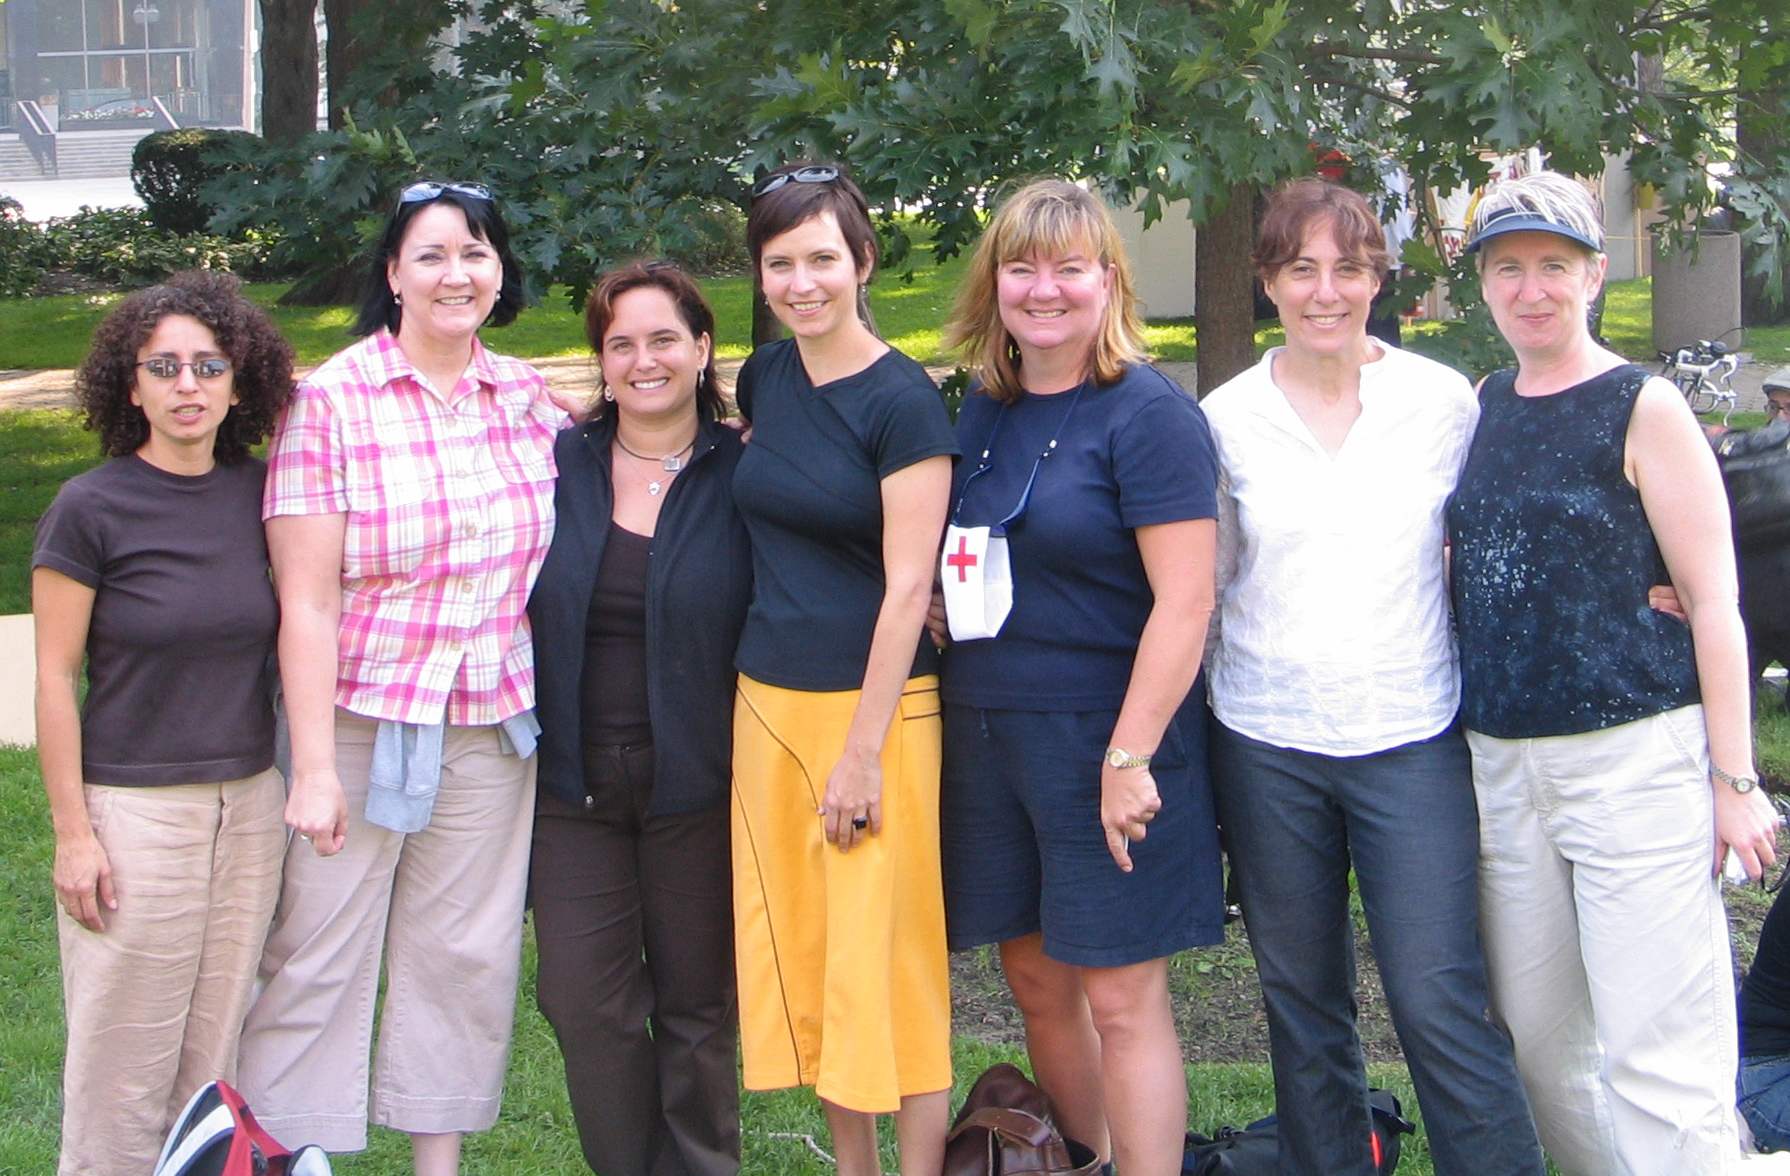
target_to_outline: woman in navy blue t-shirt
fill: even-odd
[[[1168,996],[1167,956],[1222,937],[1221,890],[1201,712],[1185,705],[1197,672],[1214,590],[1216,461],[1204,417],[1192,398],[1146,362],[1129,267],[1111,217],[1098,199],[1071,183],[1041,180],[1022,189],[1000,209],[978,247],[947,333],[979,372],[957,424],[963,459],[953,484],[953,523],[1004,529],[1011,569],[1012,608],[994,637],[953,643],[946,652],[943,835],[948,935],[952,949],[999,942],[1004,969],[1023,1014],[1035,1077],[1058,1105],[1062,1129],[1136,1176],[1179,1172],[1185,1126],[1185,1084]],[[966,567],[951,538],[941,571],[954,579],[971,576]]]

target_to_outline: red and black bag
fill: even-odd
[[[219,1081],[206,1085],[193,1095],[172,1128],[151,1176],[331,1176],[332,1170],[326,1152],[311,1144],[293,1151],[278,1142],[259,1125],[241,1095],[226,1083]]]
[[[1187,1133],[1182,1176],[1280,1176],[1278,1115],[1272,1115],[1241,1128],[1222,1127],[1210,1138],[1191,1131]],[[1401,1136],[1415,1132],[1415,1127],[1403,1117],[1400,1101],[1391,1092],[1375,1088],[1368,1093],[1371,1116],[1370,1148],[1376,1174],[1388,1176],[1397,1168],[1401,1152]]]

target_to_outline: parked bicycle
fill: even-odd
[[[1674,383],[1685,397],[1694,413],[1703,414],[1722,411],[1724,425],[1738,402],[1731,378],[1741,362],[1739,354],[1724,342],[1701,340],[1691,346],[1657,354],[1662,364],[1660,374]]]

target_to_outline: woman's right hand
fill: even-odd
[[[1147,767],[1121,769],[1103,762],[1101,774],[1101,820],[1109,853],[1122,872],[1130,873],[1134,867],[1128,850],[1132,842],[1144,840],[1147,835],[1147,826],[1161,808],[1161,800],[1153,776]]]
[[[930,635],[935,646],[942,650],[950,644],[950,636],[945,603],[941,587],[935,582],[926,619],[926,628]]]
[[[328,857],[340,851],[346,839],[347,809],[344,791],[335,770],[331,769],[308,773],[295,773],[289,793],[284,815],[285,822],[301,839],[311,842],[319,857]]]
[[[53,870],[53,879],[59,903],[75,920],[90,931],[102,932],[104,927],[101,911],[118,909],[108,856],[96,837],[89,831],[85,836],[70,836],[57,838]]]

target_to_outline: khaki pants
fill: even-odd
[[[195,1090],[213,1079],[233,1080],[238,1037],[279,886],[279,869],[284,840],[282,778],[272,768],[252,778],[222,783],[135,787],[85,786],[88,814],[112,869],[119,909],[102,912],[104,931],[92,932],[57,910],[68,1040],[64,1071],[61,1176],[143,1176],[152,1168],[172,1121]]]
[[[497,1118],[517,993],[524,893],[533,810],[535,763],[501,753],[497,727],[450,727],[446,736],[440,787],[428,827],[408,836],[370,825],[363,817],[376,723],[338,711],[337,764],[349,807],[347,840],[341,852],[325,859],[298,838],[289,847],[276,925],[261,963],[262,987],[243,1030],[238,1085],[266,1129],[290,1147],[313,1142],[334,1153],[365,1149],[368,1122],[412,1133],[447,1133],[487,1129]],[[383,954],[387,980],[369,1103],[369,1056]]]
[[[1729,928],[1713,867],[1713,805],[1701,706],[1689,706],[1599,731],[1555,737],[1504,740],[1468,731],[1481,819],[1481,919],[1494,1013],[1508,1025],[1543,1146],[1560,1170],[1573,1176],[1718,1176],[1742,1160],[1736,1117],[1737,1025]]]

